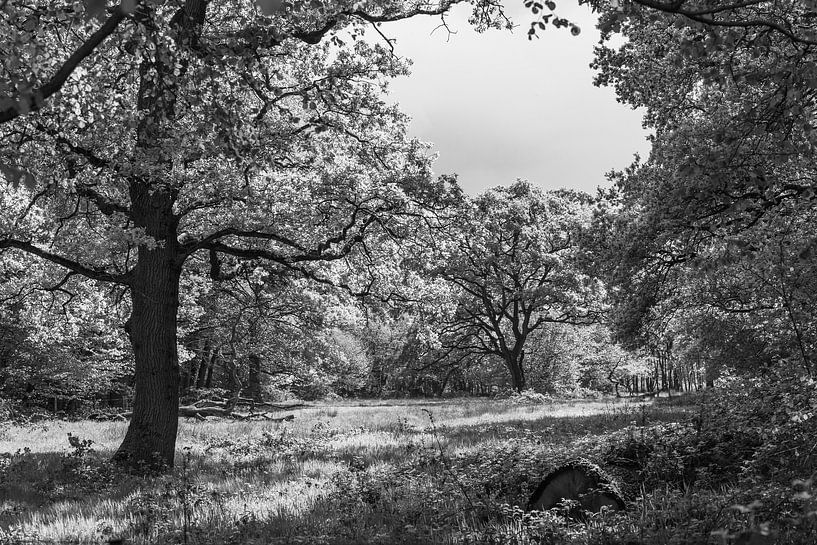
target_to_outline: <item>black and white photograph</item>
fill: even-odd
[[[817,45],[817,0],[0,0],[0,545],[814,545],[817,541]]]

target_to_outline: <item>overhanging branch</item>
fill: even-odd
[[[13,239],[0,239],[0,250],[8,248],[14,248],[61,266],[69,270],[87,277],[94,280],[110,282],[121,284],[127,284],[129,280],[129,274],[112,274],[102,269],[92,268],[75,261],[42,249],[29,242]]]
[[[747,19],[727,18],[718,18],[718,15],[766,3],[759,0],[752,0],[723,5],[717,5],[707,8],[683,7],[687,3],[682,0],[674,0],[666,2],[658,0],[632,0],[637,4],[654,10],[685,17],[694,22],[710,26],[733,28],[765,28],[781,34],[793,42],[809,46],[817,45],[817,40],[804,37],[787,28],[780,22],[765,18],[752,17]]]
[[[61,66],[51,79],[28,95],[20,96],[11,99],[12,105],[0,110],[0,123],[11,121],[26,112],[39,111],[43,106],[45,100],[60,90],[82,61],[94,52],[97,47],[117,28],[126,15],[122,8],[118,6],[99,29],[90,36]]]

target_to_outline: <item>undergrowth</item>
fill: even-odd
[[[814,421],[817,393],[813,382],[777,377],[772,381],[735,383],[695,400],[696,405],[627,403],[551,404],[532,406],[498,402],[438,405],[430,409],[406,404],[366,409],[345,407],[302,412],[293,423],[232,426],[228,423],[185,424],[176,470],[168,475],[151,477],[126,474],[106,461],[116,438],[98,443],[96,437],[62,436],[67,444],[61,452],[37,452],[34,445],[0,455],[0,542],[55,541],[202,544],[309,543],[401,543],[642,545],[681,544],[812,544],[817,542]],[[579,456],[603,466],[620,484],[629,508],[621,513],[604,511],[580,523],[556,512],[526,513],[521,508],[545,474]]]

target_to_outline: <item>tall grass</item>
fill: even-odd
[[[178,438],[177,467],[170,476],[143,477],[125,474],[105,462],[125,434],[126,423],[56,421],[5,429],[0,438],[0,541],[38,539],[47,542],[92,542],[121,537],[132,543],[412,543],[529,542],[543,533],[530,532],[531,521],[513,512],[547,471],[572,456],[601,457],[607,436],[637,423],[678,420],[688,408],[600,401],[528,406],[485,400],[451,400],[443,402],[344,403],[303,408],[290,423],[182,420]],[[93,452],[79,452],[68,445],[68,434],[93,441]],[[573,542],[588,542],[590,530],[563,527]]]

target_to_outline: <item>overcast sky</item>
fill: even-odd
[[[525,178],[545,188],[570,187],[594,193],[597,186],[607,184],[603,173],[629,165],[636,151],[645,156],[649,149],[640,113],[616,102],[613,90],[592,86],[593,72],[589,67],[598,38],[594,17],[588,8],[558,1],[558,12],[580,25],[582,32],[577,38],[564,29],[549,28],[530,42],[525,35],[533,15],[522,6],[522,0],[505,0],[509,12],[519,27],[512,33],[503,30],[477,34],[467,23],[468,6],[460,6],[446,19],[456,34],[450,35],[443,29],[434,30],[440,23],[439,18],[421,18],[382,27],[388,35],[397,39],[397,54],[413,59],[412,76],[394,81],[390,94],[412,118],[411,135],[434,144],[439,156],[435,169],[437,173],[457,173],[461,184],[468,193],[477,193],[488,187],[512,183],[517,178]]]

